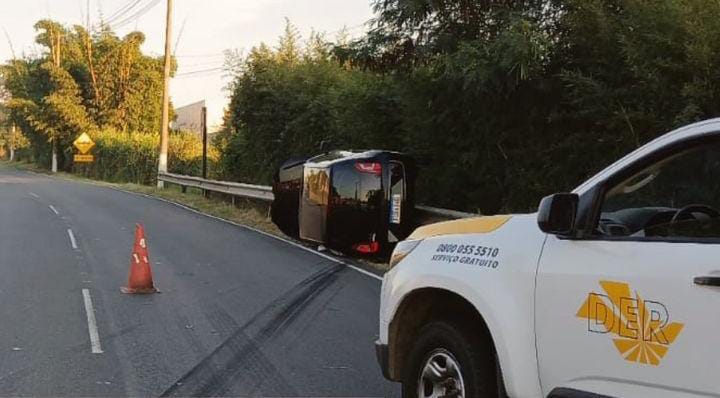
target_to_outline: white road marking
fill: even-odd
[[[88,289],[82,289],[83,296],[85,308],[87,316],[89,335],[91,343],[91,352],[94,354],[102,354],[103,352],[100,341],[95,314],[90,293]]]
[[[54,214],[59,215],[59,213],[57,209],[52,205],[49,205],[50,210],[54,213]]]
[[[303,250],[324,258],[331,261],[348,267],[360,273],[380,281],[382,281],[383,277],[328,255],[321,253],[295,242],[246,225],[240,224],[232,221],[208,214],[176,202],[153,196],[124,190],[114,187],[107,187],[109,188],[118,191],[137,196],[139,196],[160,201],[180,207],[191,212],[240,227],[274,239],[279,240]]]
[[[72,248],[76,250],[78,249],[77,243],[74,235],[71,229],[68,229],[67,231],[69,236]]]
[[[35,197],[33,198],[39,199],[40,197],[40,196],[32,192],[28,192],[30,196]]]

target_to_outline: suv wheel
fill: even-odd
[[[441,397],[468,398],[494,398],[503,396],[501,378],[492,346],[480,338],[473,338],[471,334],[445,321],[436,321],[422,328],[409,354],[407,364],[403,370],[402,379],[403,398],[437,398]]]

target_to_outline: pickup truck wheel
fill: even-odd
[[[498,387],[498,382],[501,378],[497,369],[494,351],[491,346],[470,334],[445,321],[437,321],[429,324],[423,328],[409,353],[407,365],[403,368],[402,381],[403,398],[434,398],[438,397],[471,398],[495,398],[501,396]]]

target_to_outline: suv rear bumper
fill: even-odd
[[[390,381],[389,368],[388,347],[386,344],[382,344],[379,340],[375,342],[375,347],[377,359],[382,371],[383,376]]]

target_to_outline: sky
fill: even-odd
[[[209,124],[211,128],[220,124],[223,110],[228,101],[224,88],[229,79],[222,70],[224,50],[232,49],[246,52],[262,42],[274,45],[283,31],[286,17],[290,20],[306,39],[312,30],[325,33],[330,38],[334,38],[338,31],[346,27],[352,36],[364,33],[366,22],[372,18],[371,0],[174,0],[172,45],[178,60],[178,76],[171,81],[171,96],[174,106],[179,107],[202,100],[207,101]],[[33,28],[34,22],[48,17],[67,25],[86,24],[89,14],[91,26],[102,20],[115,22],[117,35],[122,36],[134,30],[141,30],[147,37],[142,51],[151,55],[162,55],[164,51],[165,0],[3,0],[0,15],[0,27],[7,32],[7,37],[0,37],[0,61],[12,59],[11,43],[16,55],[37,53],[41,50],[34,42],[35,33]],[[112,18],[119,11],[125,11],[120,18]]]

